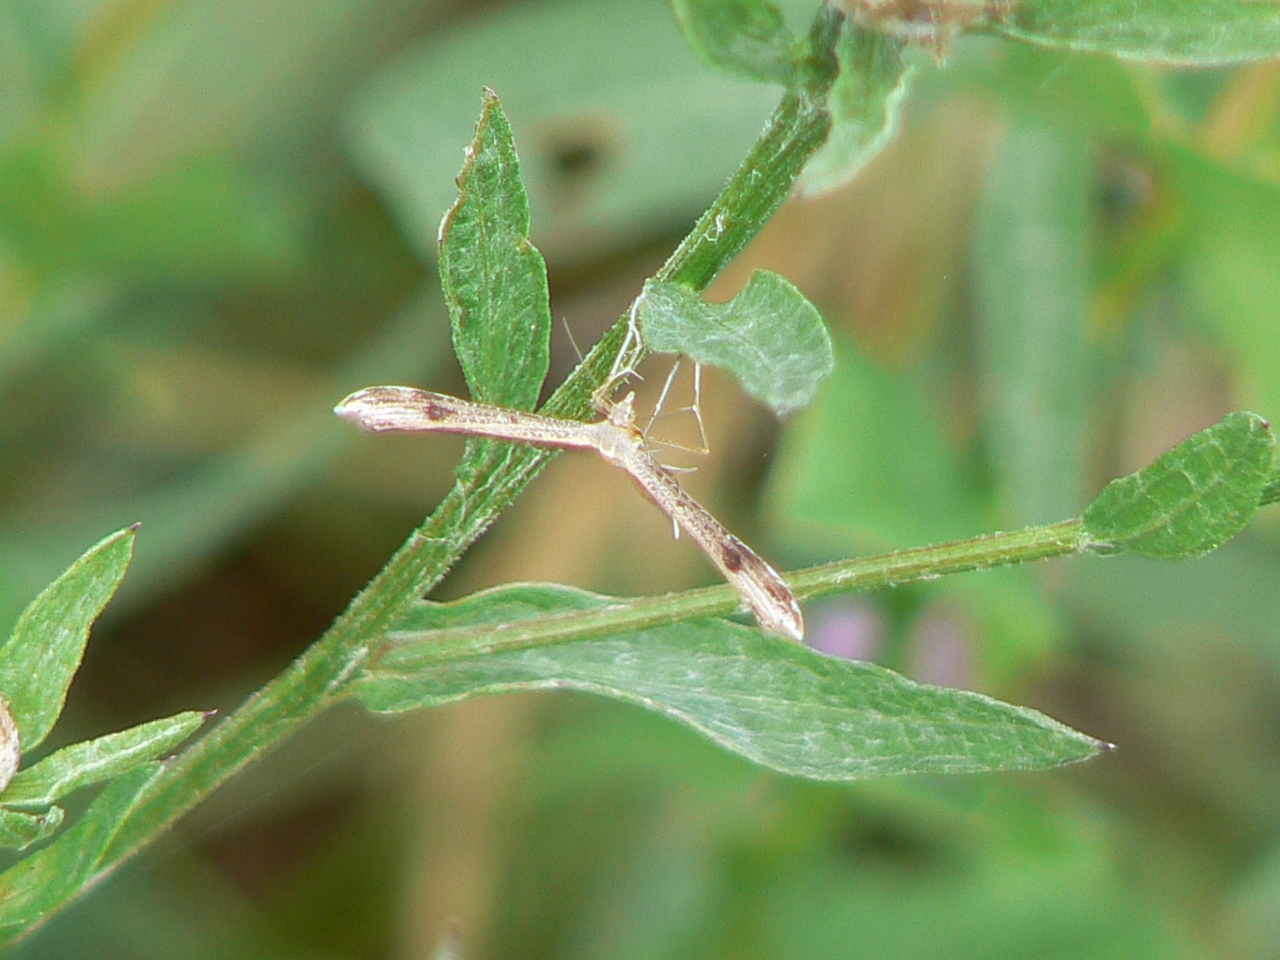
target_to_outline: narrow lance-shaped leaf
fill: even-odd
[[[1253,413],[1236,412],[1171,449],[1143,470],[1111,482],[1082,516],[1086,535],[1095,550],[1128,550],[1149,556],[1176,559],[1198,556],[1217,548],[1240,532],[1253,517],[1272,472],[1275,443],[1268,422]]]
[[[751,80],[788,84],[794,71],[789,54],[796,40],[787,29],[782,12],[770,0],[672,0],[673,9],[691,47],[707,63]]]
[[[800,188],[807,196],[818,196],[846,183],[891,141],[897,130],[902,108],[914,70],[903,61],[901,40],[846,20],[836,50],[840,73],[830,93],[829,107],[832,117],[832,127],[825,144],[809,161],[800,180]]]
[[[21,739],[21,747],[24,752],[43,742],[62,710],[69,685],[83,657],[90,626],[119,586],[131,559],[135,527],[114,533],[95,545],[34,599],[19,619],[10,637],[0,645],[0,693],[8,702]]]
[[[543,615],[593,611],[621,602],[562,587],[525,585],[483,593],[452,604],[420,603],[353,686],[351,693],[373,710],[396,711],[513,690],[577,689],[635,703],[696,729],[732,751],[781,772],[819,780],[838,780],[917,772],[956,773],[1003,769],[1041,769],[1094,756],[1105,745],[1031,710],[998,702],[979,694],[918,684],[875,665],[825,656],[802,646],[726,621],[692,621],[596,639],[517,649],[481,648],[501,633],[501,624]],[[438,629],[475,627],[473,640],[450,640],[446,656]]]
[[[174,716],[141,724],[118,732],[68,746],[19,773],[0,796],[0,806],[41,806],[51,804],[74,790],[120,776],[143,763],[163,758],[171,753],[203,724],[206,715],[199,711],[188,711]]]
[[[533,409],[548,370],[551,323],[546,268],[542,256],[529,240],[529,209],[510,128],[495,93],[486,89],[481,117],[458,179],[459,195],[440,227],[440,278],[452,319],[455,347],[473,398],[484,402],[523,409]]]
[[[654,351],[684,354],[697,361],[719,367],[734,376],[747,391],[782,416],[807,405],[835,366],[831,339],[819,312],[796,287],[775,273],[757,269],[741,292],[727,304],[706,303],[695,291],[678,284],[649,280],[639,300],[638,314],[644,343]]]

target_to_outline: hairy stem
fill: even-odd
[[[646,629],[689,619],[730,615],[742,611],[741,597],[727,584],[661,596],[639,598],[604,609],[551,614],[498,626],[444,628],[424,635],[423,641],[385,650],[395,661],[396,670],[410,671],[450,660],[467,659],[501,651],[545,646]],[[799,598],[811,598],[835,593],[870,589],[935,578],[943,575],[1079,554],[1087,548],[1081,521],[1074,520],[832,563],[791,572],[785,577]]]

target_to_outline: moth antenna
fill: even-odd
[[[642,431],[643,435],[647,438],[651,428],[661,413],[682,363],[681,359],[677,358],[673,364],[667,376],[662,389],[653,409],[652,413]]]
[[[579,364],[584,360],[584,356],[577,343],[566,317],[562,316],[561,322],[567,338]]]
[[[627,314],[628,320],[623,342],[615,358],[609,374],[593,396],[598,409],[605,409],[604,403],[617,388],[620,383],[633,377],[641,379],[636,372],[636,365],[643,351],[638,319],[639,297],[632,304]]]
[[[710,450],[709,442],[702,413],[701,402],[702,392],[702,366],[700,362],[695,360],[693,369],[694,391],[694,398],[692,404],[687,408],[694,416],[698,426],[702,448],[702,455],[709,454]]]
[[[705,456],[709,454],[709,450],[690,446],[674,441],[645,437],[646,442],[651,445],[659,445],[671,449],[699,456]],[[673,470],[693,470],[697,468],[677,468],[662,464]]]
[[[694,466],[676,466],[664,463],[661,465],[669,472],[680,474],[690,474],[698,472],[698,467]]]

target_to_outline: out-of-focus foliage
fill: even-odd
[[[1147,62],[1207,66],[1274,58],[1280,48],[1280,24],[1272,4],[1253,0],[1022,0],[1010,3],[965,0],[957,6],[967,5],[992,12],[993,29],[1007,36],[1077,52],[1109,54]]]
[[[0,609],[6,629],[28,600],[92,540],[131,521],[144,521],[123,605],[82,672],[110,678],[69,717],[121,712],[118,728],[181,706],[226,706],[298,646],[291,623],[324,624],[444,486],[457,447],[339,454],[353,439],[327,411],[350,387],[398,379],[455,389],[442,302],[426,259],[471,131],[481,83],[502,93],[530,183],[534,237],[548,257],[555,317],[571,314],[575,335],[612,319],[751,143],[776,93],[711,74],[684,45],[661,1],[489,4],[481,11],[395,0],[83,2],[11,0],[0,6],[0,397]],[[1072,773],[826,787],[771,776],[642,711],[568,694],[478,702],[384,725],[343,710],[236,783],[154,856],[104,885],[11,954],[25,958],[430,956],[456,918],[465,957],[1273,957],[1280,923],[1280,742],[1280,537],[1271,507],[1236,541],[1202,561],[1082,558],[831,601],[807,611],[815,644],[1032,704],[1121,746],[1114,756]],[[735,477],[705,497],[788,565],[1057,519],[1079,511],[1104,485],[1235,408],[1280,417],[1280,68],[1266,63],[1189,74],[972,37],[918,59],[898,138],[840,193],[787,208],[710,299],[729,300],[760,265],[798,285],[835,328],[837,368],[815,405],[784,424],[772,462],[761,422],[725,381],[703,387],[714,457],[691,482]],[[621,482],[565,460],[460,571],[460,586],[534,577],[620,592],[663,590],[709,574]],[[230,635],[215,681],[203,687],[201,648]]]
[[[435,256],[438,222],[455,197],[454,176],[474,127],[476,91],[486,85],[498,93],[512,124],[531,205],[533,241],[549,259],[567,263],[596,261],[620,250],[632,249],[658,231],[674,231],[696,219],[750,147],[778,97],[776,87],[733,81],[701,64],[681,34],[668,5],[660,0],[554,0],[510,5],[504,14],[433,33],[365,85],[349,113],[351,154],[383,194],[425,256]]]
[[[144,519],[150,544],[135,566],[126,599],[196,567],[283,503],[348,441],[327,414],[326,399],[395,358],[400,376],[412,376],[432,361],[430,308],[412,307],[399,325],[382,322],[404,304],[420,270],[406,258],[379,211],[334,160],[332,98],[366,71],[397,30],[424,17],[408,3],[359,4],[343,0],[308,6],[304,17],[291,2],[70,3],[14,1],[0,7],[0,268],[0,383],[8,412],[0,436],[5,469],[0,489],[0,620],[6,622],[84,546],[113,529]]]

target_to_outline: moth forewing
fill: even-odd
[[[527,413],[513,409],[471,402],[447,395],[405,386],[368,387],[350,395],[333,408],[336,414],[370,432],[436,432],[485,437],[542,446],[576,449],[597,449],[597,444],[582,429],[594,425]]]
[[[680,485],[677,479],[657,462],[647,448],[640,446],[623,466],[635,481],[664,512],[693,539],[745,601],[762,630],[799,641],[803,639],[804,628],[802,614],[793,593],[778,573],[754,551],[730,532]]]
[[[441,432],[484,437],[548,447],[594,450],[606,460],[625,470],[643,493],[670,517],[677,532],[683,528],[707,555],[730,584],[739,592],[763,629],[798,641],[803,638],[803,619],[796,599],[778,573],[729,531],[685,491],[673,474],[656,460],[635,425],[631,394],[609,407],[607,419],[586,423],[466,401],[450,396],[404,386],[378,386],[356,391],[337,405],[334,412],[369,431]]]

